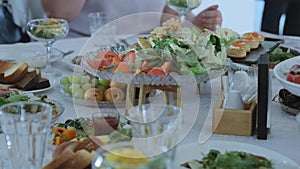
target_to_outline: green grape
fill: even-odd
[[[86,75],[83,75],[81,78],[81,84],[84,84],[89,83],[90,79],[90,76]]]
[[[100,79],[98,80],[100,85],[107,87],[109,86],[110,80],[102,79]]]
[[[71,75],[68,77],[70,82],[74,81],[71,79],[73,79],[73,75]]]
[[[72,96],[75,98],[82,99],[84,98],[84,93],[83,89],[80,88],[78,89],[74,92],[73,92]]]
[[[82,88],[80,86],[79,84],[71,84],[69,88],[70,88],[71,93],[73,93]]]
[[[81,88],[85,91],[93,86],[89,83],[86,83],[82,85]]]
[[[70,83],[69,78],[66,76],[65,76],[60,79],[60,83],[64,85],[69,85]]]
[[[80,84],[81,82],[81,76],[79,75],[71,75],[69,78],[70,82],[73,84]]]
[[[104,93],[107,89],[107,87],[100,85],[98,85],[97,88]]]
[[[63,86],[63,90],[66,94],[67,93],[71,94],[70,85],[65,85]]]
[[[93,87],[97,87],[95,86],[99,85],[98,80],[96,78],[92,78],[94,79],[91,79],[90,83]]]

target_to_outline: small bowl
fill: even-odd
[[[298,63],[299,65],[300,61],[300,56],[298,56],[286,60],[282,62],[281,62],[274,67],[274,73],[275,77],[279,80],[283,87],[285,88],[292,93],[298,96],[300,96],[300,84],[295,83],[287,80],[287,76],[291,67],[296,64]]]
[[[300,108],[296,106],[298,105],[300,101],[299,97],[293,94],[287,90],[285,89],[281,89],[279,92],[273,99],[274,102],[280,103],[282,110],[291,115],[296,116],[299,112],[300,114]],[[291,104],[291,100],[293,100],[292,102]]]

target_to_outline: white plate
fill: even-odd
[[[281,62],[274,67],[274,76],[280,81],[284,88],[285,88],[292,93],[296,95],[300,96],[300,84],[294,83],[286,80],[287,76],[290,71],[290,69],[293,65],[298,64],[300,65],[300,56],[297,56],[286,60],[282,62]]]
[[[60,102],[56,100],[51,99],[47,99],[49,100],[55,104],[56,106],[57,113],[54,117],[53,115],[52,118],[51,122],[53,123],[62,115],[65,110],[65,109],[64,105]]]
[[[77,56],[78,56],[78,53],[76,52],[73,53],[64,57],[63,60],[64,62],[68,67],[69,68],[72,70],[82,70],[82,69],[81,65],[78,65],[74,64],[72,60]]]
[[[39,89],[33,90],[24,91],[20,90],[22,93],[37,93],[47,91],[53,88],[53,86],[54,86],[52,81],[50,80],[49,79],[50,85],[50,86],[46,88]]]
[[[225,151],[241,151],[249,153],[256,155],[262,156],[270,160],[274,164],[274,168],[277,169],[299,169],[300,167],[299,165],[287,157],[276,152],[257,146],[244,143],[233,142],[227,141],[206,141],[208,142],[202,144],[198,143],[195,143],[183,145],[177,148],[174,161],[175,162],[175,166],[178,166],[178,169],[186,169],[185,167],[181,167],[180,164],[193,160],[197,159],[201,161],[202,157],[206,154],[212,149],[214,149],[220,151],[221,153],[225,153]]]
[[[28,62],[29,65],[35,67],[44,67],[46,64],[46,49],[42,44],[36,43],[18,43],[16,44],[2,45],[0,48],[0,60],[8,60],[6,59],[12,60],[15,62],[24,61]],[[49,61],[53,62],[57,61],[61,59],[63,55],[62,53],[54,49],[53,48],[52,53],[51,60]]]

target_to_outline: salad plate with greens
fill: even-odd
[[[174,161],[176,166],[181,169],[220,169],[218,168],[227,169],[249,169],[247,168],[256,169],[262,168],[265,169],[283,169],[281,168],[290,169],[299,168],[300,166],[298,164],[287,157],[276,152],[257,146],[244,143],[235,142],[227,141],[208,141],[202,144],[198,143],[187,144],[180,146],[177,148],[175,157]]]
[[[52,113],[52,123],[54,123],[63,113],[65,109],[64,105],[60,102],[56,100],[48,98],[45,96],[38,97],[34,95],[31,93],[24,93],[20,92],[17,90],[0,90],[0,106],[2,106],[2,105],[14,102],[25,101],[38,101],[46,103],[51,105],[53,110]],[[0,131],[1,133],[1,129],[0,127]]]

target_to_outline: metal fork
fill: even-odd
[[[68,55],[73,53],[74,51],[75,50],[70,50],[66,51],[66,52],[56,48],[52,48],[52,49],[57,51],[61,53],[62,53],[62,57],[64,57]]]

